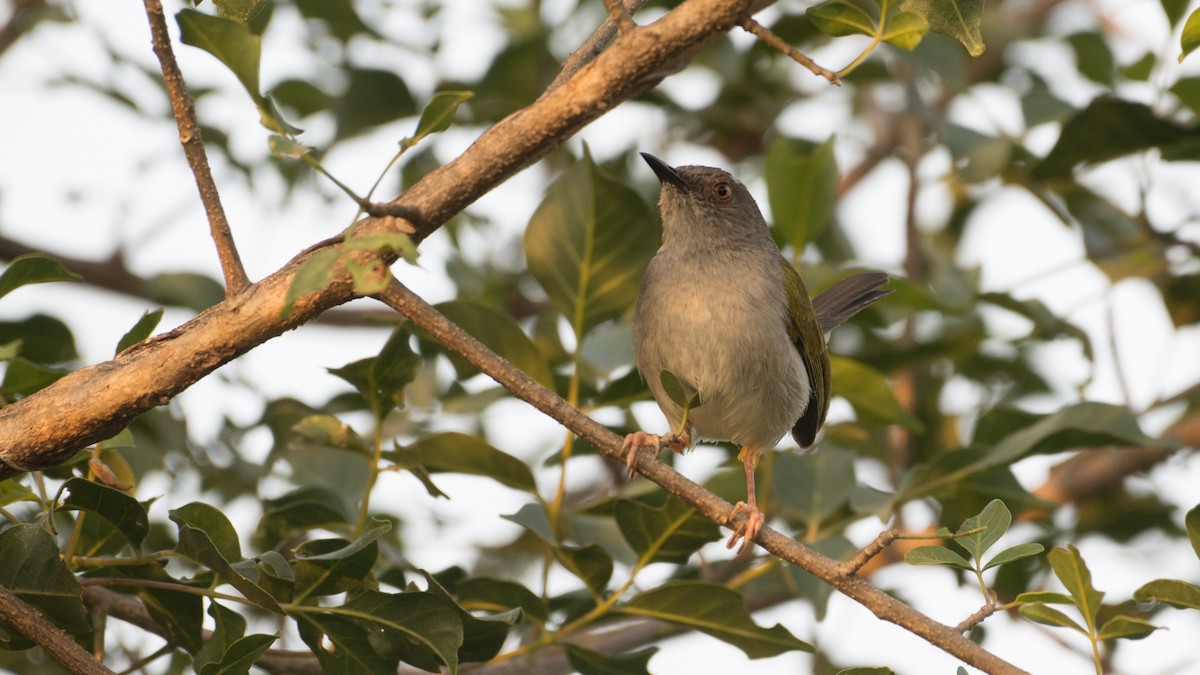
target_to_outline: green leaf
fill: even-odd
[[[1041,604],[1022,604],[1019,609],[1022,616],[1037,623],[1045,625],[1071,628],[1086,636],[1089,632],[1066,615],[1059,611]]]
[[[53,538],[41,527],[20,523],[0,532],[0,585],[38,609],[57,625],[70,634],[77,635],[89,630],[87,615],[81,599],[82,586],[59,556],[59,550]],[[13,649],[24,649],[34,645],[14,629],[0,620],[0,646]]]
[[[1185,526],[1189,540],[1194,551],[1198,558],[1200,558],[1200,504],[1188,511],[1185,517]]]
[[[342,539],[318,539],[305,542],[295,549],[296,582],[297,594],[301,599],[313,595],[326,595],[347,590],[348,586],[344,581],[356,582],[366,579],[378,558],[378,546],[375,540],[392,529],[391,521],[371,518],[361,535],[352,542]]]
[[[541,503],[531,503],[523,505],[515,514],[500,515],[504,519],[516,523],[537,536],[552,546],[556,545],[557,539],[551,527],[548,517]]]
[[[691,395],[686,390],[691,387],[686,387],[675,373],[668,369],[663,369],[660,373],[660,383],[670,399],[678,405],[682,407],[686,406]]]
[[[513,581],[486,577],[471,577],[460,582],[454,589],[459,603],[464,607],[471,610],[483,610],[493,612],[519,608],[525,615],[543,624],[549,619],[549,610],[546,601],[521,584]]]
[[[1200,151],[1200,128],[1184,126],[1158,115],[1147,105],[1127,100],[1102,96],[1097,98],[1065,124],[1057,142],[1045,158],[1033,168],[1031,175],[1038,180],[1069,178],[1076,165],[1092,165],[1154,148],[1161,149],[1163,159],[1194,159]]]
[[[930,30],[929,22],[924,16],[913,12],[903,11],[888,19],[882,39],[886,42],[902,49],[909,51],[914,50]]]
[[[296,271],[288,287],[281,310],[281,316],[289,316],[296,301],[303,296],[309,293],[321,291],[328,287],[333,279],[336,265],[340,258],[340,252],[333,248],[326,248],[316,252],[303,262]]]
[[[623,536],[640,558],[652,562],[668,562],[683,564],[705,544],[720,538],[720,532],[717,525],[697,512],[689,505],[676,497],[672,496],[659,508],[631,500],[619,500],[615,506],[615,518]]]
[[[969,571],[974,569],[970,562],[956,552],[942,546],[928,545],[912,549],[905,554],[905,562],[912,565],[946,565]]]
[[[556,388],[553,375],[546,357],[538,346],[522,329],[512,316],[480,301],[460,299],[437,304],[435,308],[458,326],[541,384],[552,390]],[[422,352],[427,353],[431,350],[444,353],[448,356],[460,380],[465,380],[479,373],[478,368],[440,343],[422,332]]]
[[[0,297],[4,296],[17,288],[26,285],[59,281],[81,282],[84,278],[68,270],[58,261],[40,254],[27,254],[13,258],[0,276]]]
[[[1013,546],[1000,552],[984,565],[983,570],[985,570],[1019,560],[1037,555],[1043,552],[1045,548],[1042,544],[1036,543],[1026,543]]]
[[[817,146],[805,141],[780,137],[773,141],[767,151],[765,171],[769,202],[776,241],[782,245],[790,245],[797,254],[802,252],[807,242],[819,238],[832,219],[837,196],[838,171],[834,154],[834,137]]]
[[[555,559],[568,571],[582,580],[594,595],[599,596],[603,594],[612,575],[613,567],[613,561],[610,555],[602,548],[594,543],[582,548],[564,546],[554,548]]]
[[[1124,639],[1140,639],[1146,637],[1160,628],[1140,618],[1122,615],[1118,615],[1106,621],[1099,631],[1098,640]]]
[[[845,357],[831,355],[831,379],[836,385],[836,394],[847,399],[859,413],[868,415],[884,423],[901,425],[916,432],[924,428],[920,421],[901,405],[895,397],[886,377],[880,372],[861,362]]]
[[[1002,501],[994,499],[977,515],[965,520],[955,534],[959,534],[982,528],[981,532],[954,538],[954,542],[970,554],[975,561],[982,563],[984,553],[1001,538],[1011,524],[1012,519],[1011,513]]]
[[[632,307],[638,290],[641,274],[661,242],[660,229],[652,211],[635,191],[599,171],[586,153],[548,189],[546,196],[531,218],[524,237],[524,248],[530,273],[537,279],[558,311],[568,318],[577,339],[581,341],[590,329],[603,321],[616,318]]]
[[[339,98],[335,110],[338,138],[345,138],[356,135],[370,128],[392,122],[416,113],[416,103],[405,80],[391,70],[368,68],[346,67],[341,71],[349,80],[345,91]],[[351,4],[347,2],[331,3],[326,0],[321,4]]]
[[[812,646],[796,638],[779,623],[768,630],[756,624],[745,607],[743,597],[738,593],[718,584],[686,581],[670,581],[657,588],[640,593],[619,609],[623,613],[657,619],[703,632],[741,649],[751,659],[774,656],[791,651],[814,651]]]
[[[415,262],[418,254],[416,246],[408,234],[401,232],[383,232],[370,234],[353,234],[345,239],[342,249],[349,251],[367,251],[386,254],[397,255],[411,263]]]
[[[1188,16],[1181,34],[1181,52],[1177,60],[1180,62],[1200,45],[1200,9],[1196,9]]]
[[[213,618],[213,629],[209,638],[193,657],[193,667],[197,673],[202,673],[203,669],[211,664],[217,664],[221,662],[232,644],[245,635],[246,620],[239,614],[225,607],[214,601],[210,601],[207,613]]]
[[[1200,610],[1200,587],[1180,580],[1170,579],[1157,579],[1143,585],[1134,592],[1133,598],[1139,602],[1162,602],[1179,609],[1195,609]]]
[[[787,453],[778,455],[772,469],[771,478],[775,494],[783,509],[801,519],[811,528],[818,528],[821,522],[839,511],[849,500],[856,486],[854,455],[834,447],[825,447],[819,451],[805,454]]]
[[[234,19],[243,23],[247,23],[257,15],[267,4],[269,0],[212,0],[218,9],[220,15]]]
[[[272,547],[297,533],[313,529],[336,529],[350,524],[354,518],[342,495],[330,489],[314,486],[305,486],[292,491],[278,498],[263,501],[263,515],[258,525],[257,542],[265,547]]]
[[[341,378],[356,388],[367,402],[377,421],[381,423],[392,410],[404,406],[404,389],[414,378],[421,361],[420,356],[413,352],[409,343],[410,334],[405,326],[399,326],[393,332],[377,356],[358,360],[339,368],[331,368],[328,372]]]
[[[463,628],[458,612],[452,603],[431,593],[411,592],[388,594],[375,591],[366,591],[343,606],[341,610],[348,612],[363,626],[370,630],[381,630],[390,652],[399,655],[400,660],[423,669],[432,670],[443,664],[447,666],[452,674],[457,672],[458,652],[463,643]]]
[[[180,38],[183,43],[199,48],[215,56],[236,76],[256,104],[261,104],[263,100],[259,86],[259,67],[261,56],[261,38],[253,33],[245,23],[229,18],[209,15],[190,9],[183,9],[176,16],[180,31]]]
[[[237,532],[222,511],[206,503],[192,502],[168,512],[169,518],[179,526],[191,526],[204,532],[207,536],[219,555],[229,562],[243,559]]]
[[[257,661],[271,646],[278,639],[278,635],[255,634],[236,640],[222,656],[218,662],[209,664],[200,670],[200,675],[245,675],[253,667]]]
[[[564,641],[564,647],[571,665],[581,675],[649,675],[648,662],[658,651],[658,647],[651,647],[625,655],[617,656],[606,655]]]
[[[385,451],[384,456],[403,466],[418,465],[433,473],[446,472],[488,477],[510,488],[537,494],[536,481],[528,465],[512,456],[497,449],[475,436],[458,432],[445,432],[424,437],[408,447],[393,453]]]
[[[985,48],[980,32],[980,28],[984,7],[984,0],[904,0],[900,5],[900,9],[925,17],[931,31],[957,39],[967,50],[970,55],[976,57],[982,54]]]
[[[10,360],[4,373],[4,378],[0,386],[0,393],[28,396],[52,384],[70,372],[65,369],[46,366],[32,362],[23,357],[17,357]]]
[[[150,336],[161,320],[163,313],[163,308],[151,311],[146,311],[130,330],[126,332],[118,342],[115,354],[119,354],[129,347],[142,341]]]
[[[1070,35],[1065,39],[1075,53],[1077,71],[1088,79],[1107,87],[1112,87],[1116,65],[1115,59],[1105,37],[1098,32],[1082,32]]]
[[[275,598],[268,590],[234,566],[235,560],[231,560],[222,555],[207,532],[199,528],[184,524],[179,526],[179,541],[176,550],[179,554],[211,570],[241,593],[247,600],[261,608],[276,613],[283,613]]]
[[[429,587],[428,592],[441,598],[450,603],[457,610],[462,626],[462,643],[457,652],[458,662],[481,662],[488,661],[495,657],[503,647],[512,626],[520,620],[521,609],[513,609],[488,615],[475,615],[459,605],[445,588],[428,572],[420,570],[425,577]]]
[[[842,0],[832,0],[809,7],[806,11],[806,15],[819,30],[824,34],[836,37],[858,34],[873,35],[876,29],[875,22],[860,8]]]
[[[1092,625],[1100,610],[1104,593],[1096,590],[1092,585],[1090,573],[1076,548],[1069,543],[1066,549],[1056,548],[1048,553],[1047,558],[1056,575],[1066,588],[1090,626]]]
[[[321,671],[327,675],[357,675],[363,673],[374,675],[395,675],[400,659],[398,654],[382,654],[376,649],[385,647],[377,637],[379,632],[347,616],[331,613],[306,613],[293,613],[299,634],[317,658],[321,666]],[[430,670],[437,670],[435,664]]]
[[[969,469],[980,470],[1008,465],[1031,454],[1047,454],[1077,448],[1099,447],[1111,445],[1138,446],[1162,443],[1147,436],[1141,431],[1136,418],[1127,408],[1092,402],[1084,402],[1067,407],[1003,438],[970,465]]]
[[[1074,605],[1074,600],[1069,596],[1061,593],[1053,592],[1025,592],[1019,594],[1014,601],[1019,604],[1063,604]]]
[[[459,105],[473,97],[474,93],[470,91],[460,90],[448,90],[435,93],[422,111],[415,133],[401,142],[403,148],[411,147],[430,134],[441,132],[449,128],[453,121],[455,113]]]
[[[186,307],[198,312],[202,311],[224,300],[225,290],[221,283],[206,275],[182,272],[156,274],[146,282],[146,292],[149,299],[162,305]]]
[[[103,518],[115,527],[136,551],[149,531],[149,519],[145,507],[134,498],[120,491],[102,484],[76,477],[67,480],[63,487],[67,494],[61,508],[91,512]]]

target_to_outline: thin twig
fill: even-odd
[[[0,585],[0,619],[12,626],[21,634],[38,645],[70,672],[82,675],[114,675],[112,671],[90,654],[70,636],[37,609]]]
[[[841,86],[841,81],[838,74],[815,63],[812,59],[793,47],[772,31],[751,18],[745,18],[739,25],[745,30],[756,36],[765,43],[791,58],[817,76],[823,77],[835,86]]]
[[[473,364],[518,398],[534,406],[592,444],[601,454],[619,462],[624,462],[621,438],[575,408],[475,339],[393,278],[388,287],[377,298],[427,332],[435,339]],[[952,628],[937,622],[880,590],[856,575],[843,573],[841,564],[768,527],[764,527],[756,538],[757,543],[774,555],[804,569],[870,610],[878,617],[898,625],[969,664],[993,674],[1012,674],[1024,672],[966,639]],[[639,452],[635,466],[639,473],[686,501],[707,518],[731,527],[736,524],[728,522],[732,505],[688,479],[657,459],[651,452]]]
[[[880,533],[875,540],[859,551],[849,560],[841,564],[841,573],[847,575],[854,575],[868,562],[901,536],[900,530],[890,529]]]
[[[993,603],[989,602],[955,626],[954,630],[960,633],[967,633],[978,625],[996,611],[996,607]]]
[[[215,244],[226,285],[226,296],[239,296],[250,284],[233,239],[208,162],[192,99],[188,91],[172,50],[166,21],[160,0],[144,0],[152,36],[153,50],[159,60],[186,159],[194,175],[210,227],[210,232]]]

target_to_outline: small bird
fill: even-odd
[[[739,552],[756,537],[765,520],[756,502],[754,473],[760,455],[773,448],[789,428],[802,449],[812,445],[829,409],[831,384],[827,334],[858,311],[887,294],[887,275],[878,271],[848,277],[811,301],[797,270],[781,254],[753,197],[742,183],[723,170],[700,166],[672,167],[649,153],[641,153],[661,182],[662,243],[642,277],[633,323],[633,338],[637,368],[675,432],[660,436],[638,431],[626,437],[623,448],[631,477],[639,448],[667,446],[679,453],[689,448],[697,438],[737,442],[747,481],[747,502],[738,502],[726,521],[731,524],[745,513],[727,545],[731,549],[741,540]],[[683,388],[683,401],[666,390],[664,371],[669,371]],[[683,404],[698,395],[697,405]]]

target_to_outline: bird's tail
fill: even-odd
[[[812,299],[813,307],[823,332],[827,335],[859,311],[893,291],[880,288],[889,281],[888,275],[882,272],[874,271],[854,275],[843,279]]]

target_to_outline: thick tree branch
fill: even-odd
[[[347,281],[339,281],[323,291],[304,297],[289,316],[282,316],[283,298],[298,267],[308,256],[301,255],[242,294],[228,298],[178,328],[123,352],[114,360],[76,371],[37,393],[0,410],[0,480],[25,471],[56,465],[87,445],[113,435],[137,415],[163,403],[221,365],[273,337],[313,319],[322,312],[354,297]],[[653,84],[649,78],[665,64],[683,57],[693,46],[732,28],[748,12],[753,0],[689,0],[653,23],[621,35],[602,54],[559,87],[489,129],[457,159],[431,173],[393,203],[412,215],[411,220],[389,217],[367,219],[359,224],[359,233],[406,231],[419,242],[476,199],[541,157],[590,122]]]
[[[114,675],[112,671],[90,654],[70,636],[34,607],[21,599],[6,588],[0,585],[0,619],[11,625],[24,636],[38,645],[70,672],[82,675]]]
[[[227,296],[236,296],[242,293],[250,284],[236,247],[208,162],[192,99],[188,91],[172,50],[167,26],[160,0],[144,0],[152,36],[153,50],[159,60],[186,159],[195,177],[225,279]]]
[[[623,463],[622,438],[584,414],[491,351],[394,279],[379,299],[490,376],[515,396],[537,408],[592,444],[600,453]],[[967,663],[991,673],[1011,674],[1024,672],[966,639],[952,628],[935,621],[873,586],[837,561],[823,556],[769,527],[764,527],[755,541],[767,551],[804,569],[870,610],[879,618],[897,624]],[[644,448],[637,455],[635,467],[639,473],[686,501],[715,523],[732,526],[728,519],[733,506],[675,471],[657,459],[651,450]]]

